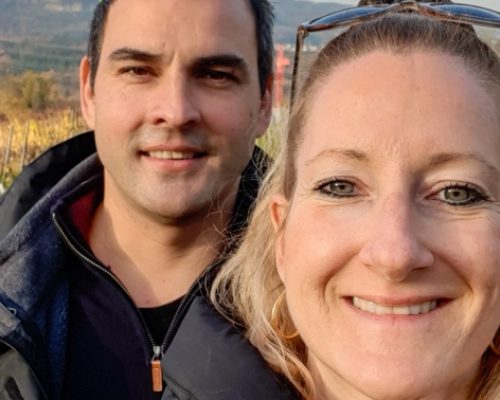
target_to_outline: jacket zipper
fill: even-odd
[[[40,381],[31,367],[30,368],[31,372],[34,379],[40,391],[43,398],[43,399],[48,400],[48,397],[44,387],[42,385]],[[20,352],[14,347],[8,343],[3,340],[0,339],[0,343],[4,345],[22,356]]]
[[[59,221],[55,212],[52,212],[52,218],[55,226],[65,242],[76,256],[97,269],[111,279],[121,289],[132,304],[139,318],[152,349],[153,356],[150,362],[151,371],[152,387],[153,392],[161,392],[163,389],[161,364],[162,350],[162,346],[157,346],[141,312],[132,300],[130,293],[119,279],[105,267],[96,260],[87,255],[74,244],[72,243],[78,243],[72,234],[65,228],[63,223]]]

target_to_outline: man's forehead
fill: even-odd
[[[211,56],[215,54],[237,53],[242,58],[254,57],[257,48],[254,21],[248,0],[139,0],[115,0],[109,11],[103,38],[103,53],[109,53],[120,47],[136,48],[154,54],[162,53],[183,52],[190,53],[194,58]]]
[[[108,13],[108,19],[112,19],[119,23],[122,18],[132,18],[135,23],[126,28],[132,28],[146,24],[155,16],[157,21],[161,22],[159,26],[177,25],[175,26],[184,25],[190,29],[197,29],[210,27],[215,32],[221,24],[223,28],[224,23],[241,26],[243,31],[245,27],[250,26],[255,30],[255,21],[253,9],[250,0],[128,0],[114,0],[111,4]],[[247,25],[246,22],[252,22]]]

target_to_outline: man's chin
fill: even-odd
[[[204,201],[192,202],[193,198],[189,201],[178,197],[175,201],[171,201],[172,195],[163,198],[161,202],[157,199],[154,204],[150,204],[144,208],[146,213],[156,221],[157,223],[169,225],[182,225],[195,223],[201,225],[204,220],[217,213],[217,210],[214,210],[212,206],[215,202],[211,201]]]

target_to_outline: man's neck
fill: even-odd
[[[235,195],[216,211],[212,211],[177,223],[161,221],[134,208],[127,206],[125,202],[115,202],[105,197],[94,216],[89,237],[90,247],[99,259],[117,276],[127,289],[138,307],[154,307],[168,303],[184,295],[210,262],[218,257],[223,248],[227,226],[234,206]]]

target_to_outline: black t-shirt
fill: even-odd
[[[180,297],[179,299],[164,305],[158,307],[148,308],[140,308],[140,311],[153,338],[156,345],[160,346],[162,343],[169,327],[182,300]]]

